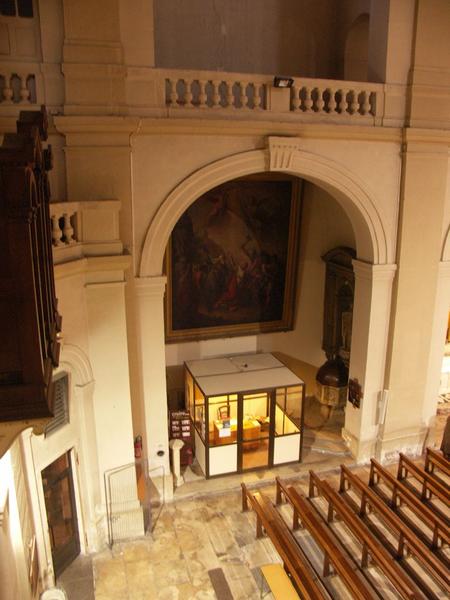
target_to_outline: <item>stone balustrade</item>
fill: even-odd
[[[273,92],[273,77],[233,73],[182,71],[170,71],[166,81],[166,104],[169,109],[220,109],[230,111],[265,111],[276,112],[280,110],[280,102],[272,103],[268,100]],[[381,122],[380,113],[383,106],[384,88],[382,84],[329,80],[295,78],[292,88],[284,91],[287,102],[281,112],[291,113],[298,118],[323,117],[335,120],[347,121],[364,117],[366,121],[376,124]]]
[[[28,70],[20,71],[18,70],[6,72],[3,68],[0,72],[0,104],[4,105],[19,104],[36,104],[37,100],[36,85],[36,79],[35,74],[28,72]]]
[[[126,81],[128,104],[117,108],[117,114],[144,117],[198,117],[200,111],[211,118],[250,118],[260,120],[279,119],[296,122],[316,122],[325,121],[334,123],[402,126],[404,121],[405,89],[401,86],[323,79],[294,78],[292,89],[273,88],[273,76],[212,71],[130,68],[124,74]],[[41,75],[32,63],[12,63],[6,73],[0,73],[0,115],[16,115],[24,104],[39,104],[45,101],[44,86]],[[88,88],[78,86],[76,103],[62,106],[55,102],[54,109],[71,115],[88,114],[93,109],[97,115],[103,109],[111,115],[111,107],[94,104]],[[63,84],[52,73],[53,92]],[[56,95],[62,100],[64,95],[61,89]]]
[[[291,93],[291,111],[310,114],[315,113],[320,115],[365,116],[377,117],[377,107],[382,105],[383,86],[379,84],[324,80],[304,80],[295,78]]]
[[[87,256],[117,255],[123,253],[123,247],[119,237],[119,220],[120,202],[116,200],[98,200],[94,201],[66,202],[50,202],[50,213],[52,236],[53,256],[55,264]]]
[[[171,76],[166,79],[166,104],[171,108],[198,108],[203,109],[207,108],[218,109],[248,109],[256,111],[266,109],[266,90],[274,78],[269,76],[249,75],[234,73],[183,71],[181,72],[171,72]]]

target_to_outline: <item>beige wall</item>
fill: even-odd
[[[285,75],[298,75],[308,77],[334,77],[334,28],[337,9],[336,3],[330,0],[314,0],[314,12],[309,0],[247,0],[243,2],[224,0],[209,2],[202,0],[155,0],[155,33],[156,63],[157,67],[217,70],[248,73],[269,73]]]

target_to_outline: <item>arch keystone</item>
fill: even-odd
[[[284,171],[292,168],[293,161],[295,154],[300,148],[300,140],[297,138],[281,137],[269,136],[267,139],[269,154],[269,171]]]

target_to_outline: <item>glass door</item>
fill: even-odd
[[[55,574],[57,578],[62,572],[76,557],[80,552],[80,546],[75,504],[70,454],[66,453],[52,463],[41,472],[42,478],[51,546]]]
[[[261,392],[257,393],[242,394],[242,412],[239,419],[240,431],[239,439],[241,440],[241,469],[246,470],[269,466],[270,448],[270,394],[266,392]]]

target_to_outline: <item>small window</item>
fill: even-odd
[[[33,18],[33,4],[32,0],[0,0],[0,15],[7,16],[17,16],[25,18]]]
[[[54,417],[48,424],[45,429],[45,436],[47,436],[55,431],[59,430],[64,425],[69,423],[69,412],[68,389],[69,389],[68,382],[68,377],[67,373],[63,373],[53,381],[54,389]]]

